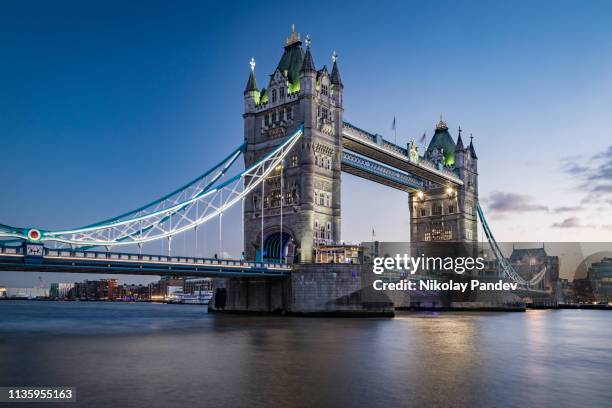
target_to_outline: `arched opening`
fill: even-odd
[[[264,261],[273,262],[284,262],[288,261],[288,255],[293,257],[292,251],[290,247],[293,247],[291,234],[284,232],[282,234],[282,240],[281,237],[281,233],[277,232],[268,236],[264,242],[264,248],[263,257]]]

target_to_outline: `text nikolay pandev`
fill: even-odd
[[[393,257],[375,257],[373,265],[373,273],[379,275],[386,271],[403,271],[411,274],[428,275],[430,271],[454,272],[461,275],[467,271],[474,272],[480,271],[485,268],[484,258],[460,257],[453,258],[449,257],[431,257],[421,256],[413,257],[406,254],[402,255],[397,254]],[[519,284],[515,283],[504,282],[500,279],[496,282],[481,282],[475,279],[465,282],[449,280],[423,279],[416,281],[411,281],[407,279],[403,279],[394,282],[375,280],[373,286],[375,290],[414,290],[445,291],[449,290],[465,292],[468,288],[472,290],[515,290]]]

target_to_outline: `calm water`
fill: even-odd
[[[397,407],[401,406],[428,407],[609,407],[612,403],[612,313],[604,311],[531,311],[524,313],[485,313],[401,314],[393,319],[335,319],[231,316],[208,315],[202,306],[110,303],[0,301],[0,386],[77,386],[78,402],[66,406],[172,407],[176,406],[213,407],[329,406]]]

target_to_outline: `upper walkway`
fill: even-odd
[[[403,172],[402,178],[411,177],[429,181],[442,186],[458,186],[463,185],[463,181],[459,178],[457,174],[450,170],[442,168],[438,168],[435,164],[421,157],[416,160],[411,159],[408,149],[401,147],[386,140],[380,135],[370,133],[353,125],[348,122],[343,122],[342,143],[344,148],[360,155],[377,161],[399,171]],[[367,178],[371,178],[366,173],[357,175]],[[351,169],[342,167],[344,171],[351,173]],[[413,190],[419,189],[418,185],[414,183]],[[384,178],[384,174],[379,175]],[[397,179],[397,174],[393,176]]]

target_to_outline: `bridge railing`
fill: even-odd
[[[24,253],[23,247],[21,246],[15,247],[17,246],[0,246],[0,254],[11,255],[23,255]]]
[[[126,261],[129,262],[162,263],[216,266],[267,269],[291,270],[290,266],[286,264],[276,263],[255,262],[249,261],[230,259],[203,258],[179,256],[138,254],[128,253],[121,253],[98,251],[90,251],[59,249],[53,249],[45,248],[45,256],[53,258],[66,258],[88,260],[106,260],[116,262]]]
[[[230,267],[254,269],[268,269],[288,271],[291,270],[291,266],[283,263],[265,262],[257,262],[232,259],[225,259],[205,258],[181,256],[122,253],[98,251],[44,248],[44,256],[49,258],[97,261],[127,262],[150,263],[160,263],[211,266]],[[4,246],[0,245],[0,255],[7,255],[24,256],[24,251],[23,246]]]

